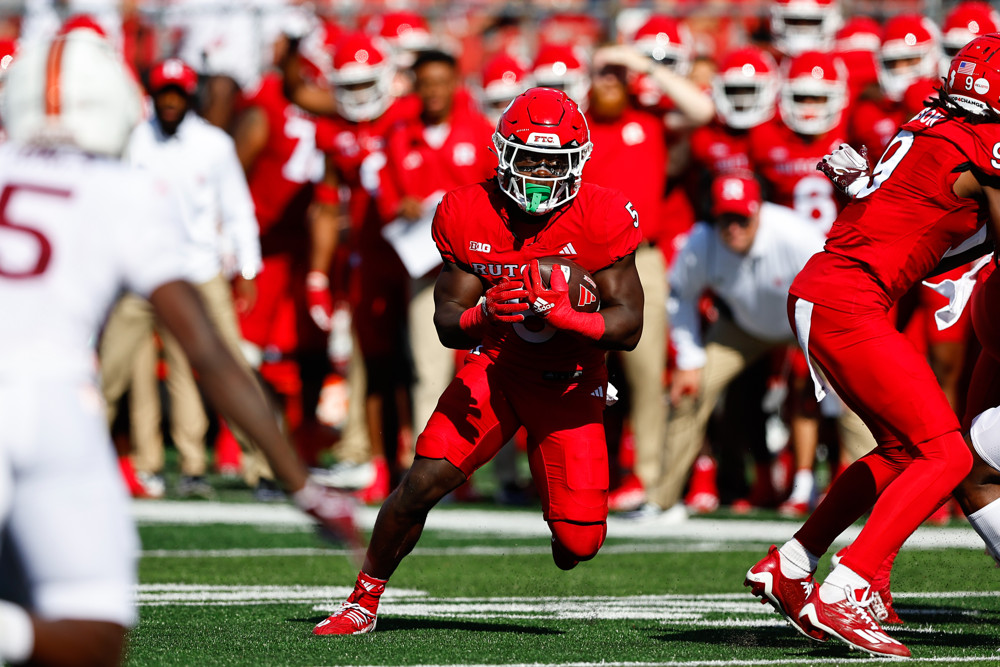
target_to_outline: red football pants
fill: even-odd
[[[534,378],[523,370],[514,371],[495,364],[484,355],[471,353],[441,397],[426,427],[416,441],[416,454],[429,458],[445,459],[469,475],[491,459],[523,424],[527,433],[530,469],[541,500],[545,521],[563,521],[578,524],[604,524],[608,511],[607,499],[609,480],[608,456],[603,425],[607,379],[604,373],[591,379],[584,378],[574,382],[544,380],[540,370]]]
[[[879,443],[876,449],[853,464],[835,480],[826,497],[795,536],[813,554],[822,555],[842,531],[871,508],[871,516],[842,562],[870,582],[884,559],[901,545],[971,469],[971,455],[959,431],[959,423],[925,358],[895,329],[886,312],[877,309],[849,314],[814,304],[811,317],[807,352],[845,403],[863,419]],[[790,295],[788,313],[794,330],[796,297]]]
[[[968,430],[973,419],[987,409],[1000,405],[1000,272],[991,264],[982,270],[970,304],[971,318],[976,335],[983,348],[977,360],[971,377],[965,414],[963,420],[963,428]]]

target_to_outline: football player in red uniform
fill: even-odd
[[[824,233],[829,229],[838,212],[838,199],[832,184],[815,169],[815,164],[845,140],[845,110],[847,103],[847,75],[843,64],[833,55],[816,51],[808,51],[790,59],[785,66],[779,101],[780,117],[751,129],[749,153],[752,167],[764,181],[767,190],[766,199],[793,209],[806,219],[814,222]]]
[[[903,14],[893,17],[886,24],[877,56],[877,76],[881,91],[861,97],[852,112],[848,129],[852,144],[865,145],[872,159],[877,159],[893,137],[898,127],[921,109],[923,100],[932,90],[937,78],[941,50],[938,30],[931,20],[918,15]]]
[[[320,75],[322,70],[303,53],[302,40],[287,36],[281,43],[283,50],[278,60],[278,68],[264,75],[256,88],[248,94],[247,107],[238,120],[234,136],[239,158],[245,170],[261,231],[262,270],[257,279],[257,300],[239,315],[243,335],[262,358],[260,373],[284,402],[286,421],[292,432],[296,432],[300,452],[315,465],[315,409],[327,365],[326,360],[326,338],[310,317],[305,299],[309,248],[309,225],[338,225],[337,190],[322,182],[325,174],[325,157],[316,146],[317,118],[291,102],[292,93],[312,75]]]
[[[839,0],[774,0],[770,5],[770,24],[775,46],[782,55],[793,57],[814,50],[826,52],[832,48],[835,36],[842,23]]]
[[[691,137],[692,158],[713,177],[724,173],[749,170],[749,130],[773,118],[776,110],[780,78],[777,65],[769,53],[756,47],[749,46],[736,49],[722,56],[712,88],[712,96],[717,112],[716,121],[695,130]]]
[[[941,97],[900,128],[865,185],[837,219],[824,250],[813,257],[790,288],[789,317],[804,350],[841,397],[864,419],[879,444],[836,478],[827,495],[793,539],[771,552],[748,571],[746,583],[759,595],[765,595],[797,629],[818,640],[833,636],[873,654],[909,657],[910,651],[884,633],[867,610],[870,584],[881,565],[969,472],[973,462],[955,415],[925,358],[896,330],[889,309],[911,287],[938,266],[948,254],[969,247],[974,254],[989,229],[995,238],[1000,228],[1000,184],[995,151],[1000,151],[1000,68],[1000,34],[977,37],[954,57]],[[841,532],[870,509],[872,514],[853,544],[821,586],[812,586],[817,560]],[[825,385],[815,373],[818,394]]]
[[[472,350],[417,441],[414,465],[380,509],[369,549],[353,593],[334,614],[316,626],[315,635],[364,634],[374,629],[379,596],[401,560],[416,545],[429,509],[495,455],[522,425],[527,430],[530,467],[552,535],[553,558],[565,570],[595,556],[606,536],[608,464],[603,424],[607,378],[605,349],[633,349],[641,334],[643,293],[632,256],[641,239],[637,212],[620,192],[581,182],[582,170],[592,148],[587,123],[576,104],[561,91],[533,88],[515,99],[500,120],[493,138],[499,161],[497,178],[450,191],[437,209],[432,232],[445,264],[436,284],[434,321],[442,342],[451,348]],[[602,296],[601,311],[589,314],[575,310],[559,270],[546,288],[539,277],[538,258],[562,254],[592,273]]]
[[[381,502],[389,492],[391,480],[383,439],[382,411],[384,405],[402,405],[410,381],[403,337],[406,326],[406,271],[394,250],[380,233],[385,220],[379,213],[374,196],[380,190],[381,172],[386,163],[385,139],[392,125],[405,113],[390,93],[393,71],[387,52],[379,42],[360,32],[347,32],[334,44],[331,80],[337,115],[318,127],[317,144],[328,156],[333,180],[331,190],[346,189],[349,194],[345,204],[350,221],[349,241],[351,254],[348,294],[354,329],[364,363],[364,375],[351,377],[352,386],[363,382],[365,410],[361,414],[366,421],[367,441],[375,471],[374,479],[359,495],[364,502]],[[311,227],[312,241],[307,299],[319,322],[328,324],[332,315],[332,301],[327,278],[334,260],[338,229],[330,225]]]

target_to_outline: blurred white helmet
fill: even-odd
[[[12,141],[72,144],[87,152],[115,156],[122,154],[132,130],[142,117],[141,96],[136,82],[107,39],[90,29],[75,29],[49,40],[37,42],[25,48],[12,63],[7,73],[0,110],[8,136]]]

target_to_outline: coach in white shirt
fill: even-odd
[[[776,347],[795,343],[787,314],[787,296],[790,283],[812,255],[821,250],[826,238],[789,208],[761,201],[760,186],[750,173],[718,176],[711,186],[713,223],[697,223],[675,260],[670,276],[671,339],[676,349],[676,365],[670,389],[672,407],[668,421],[667,442],[659,482],[647,491],[647,504],[636,513],[636,518],[654,518],[663,511],[675,519],[685,515],[679,502],[689,472],[703,442],[708,419],[723,391],[746,367]],[[732,317],[720,317],[702,338],[697,300],[709,288],[728,306]]]
[[[249,308],[256,296],[254,279],[261,266],[259,232],[251,196],[230,136],[189,111],[197,83],[197,74],[181,60],[169,59],[154,67],[149,78],[155,114],[133,131],[126,152],[128,162],[163,177],[170,185],[188,237],[186,269],[188,279],[196,285],[221,336],[240,359],[240,336],[231,293],[236,292],[236,308]],[[178,489],[181,495],[210,495],[211,491],[203,479],[207,467],[205,437],[209,425],[189,365],[173,337],[161,331],[166,361],[171,369],[166,382],[171,400],[171,434],[180,455],[181,477]],[[105,398],[113,419],[115,405],[129,384],[136,345],[153,332],[153,318],[147,302],[128,294],[117,306],[105,330],[100,350]],[[137,442],[133,464],[141,481],[150,481],[163,467],[162,437],[156,442]],[[256,486],[261,478],[272,478],[262,458],[251,454],[243,467],[247,483]],[[234,274],[231,286],[228,273]]]

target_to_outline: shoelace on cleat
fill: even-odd
[[[845,589],[846,597],[848,604],[861,619],[865,623],[871,628],[875,630],[881,631],[881,626],[873,619],[868,610],[873,601],[873,596],[870,587],[865,589],[865,593],[861,600],[855,600],[854,593],[850,588]]]
[[[803,587],[805,597],[808,598],[812,593],[814,589],[815,585],[815,581],[812,577],[808,577],[798,583]]]
[[[354,623],[359,626],[368,623],[376,615],[369,610],[358,603],[346,601],[342,603],[340,608],[331,615],[335,617],[345,616]]]

